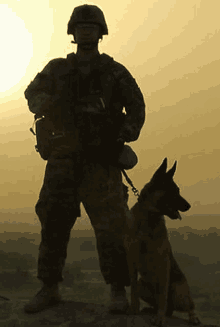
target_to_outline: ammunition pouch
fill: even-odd
[[[93,147],[98,147],[104,145],[106,142],[107,137],[109,137],[111,130],[111,122],[107,122],[107,117],[104,115],[95,114],[91,113],[90,114],[82,113],[77,118],[79,119],[76,125],[77,130],[78,128],[79,134],[79,140],[81,144],[83,149],[86,151],[88,148]]]
[[[82,145],[82,147],[85,151],[91,147],[98,147],[104,145],[109,137],[109,136],[113,134],[114,128],[113,122],[109,115],[108,109],[106,110],[104,102],[102,98],[93,94],[92,96],[88,96],[81,100],[75,108],[75,125],[79,132],[79,140]]]
[[[113,119],[110,116],[110,110],[107,110],[103,104],[102,98],[95,95],[84,98],[86,102],[80,101],[82,102],[75,107],[75,123],[79,133],[79,140],[84,151],[90,156],[96,157],[122,169],[128,170],[133,168],[137,164],[138,160],[137,156],[130,146],[123,143],[117,142],[120,129],[125,118],[124,114]]]
[[[129,145],[125,145],[124,142],[119,142],[117,141],[113,148],[114,148],[113,155],[111,156],[111,160],[110,160],[112,164],[113,165],[121,169],[122,170],[128,170],[134,168],[138,162],[138,158],[136,154]]]
[[[110,140],[109,136],[113,134],[111,130],[115,127],[108,121],[108,117],[106,115],[94,113],[82,113],[80,121],[84,126],[76,126],[79,128],[79,141],[89,156],[93,156],[100,157],[103,161],[107,160],[109,163],[122,169],[128,170],[133,168],[137,164],[138,160],[137,156],[130,146]],[[51,128],[50,119],[44,116],[39,117],[35,116],[35,124],[36,134],[34,132],[32,128],[30,129],[32,133],[36,135],[37,145],[35,145],[36,150],[44,160],[48,160],[53,150],[53,146],[57,146],[68,143],[69,139],[74,139],[74,134],[68,133],[55,135]]]
[[[122,169],[128,170],[134,168],[138,162],[138,158],[136,154],[133,150],[129,145],[124,145],[122,149],[119,154],[117,162],[117,166]]]
[[[39,116],[35,115],[35,125],[36,135],[34,132],[32,128],[31,127],[30,131],[37,136],[36,137],[37,144],[35,146],[36,151],[40,153],[41,158],[47,161],[51,153],[52,149],[51,139],[53,134],[51,130],[49,120],[47,117],[43,116]]]

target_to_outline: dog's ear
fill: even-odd
[[[174,175],[176,170],[177,161],[176,160],[173,166],[166,174],[169,178],[173,178]]]
[[[164,158],[164,159],[161,165],[158,170],[162,171],[161,172],[165,173],[167,169],[167,158]]]
[[[162,173],[163,176],[166,172],[167,168],[167,158],[164,158],[163,162],[162,163],[158,169],[156,171],[153,176],[153,178],[159,177]]]

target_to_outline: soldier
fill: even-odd
[[[80,203],[83,203],[95,232],[101,272],[106,283],[110,284],[111,296],[110,312],[120,311],[125,312],[128,306],[125,287],[130,285],[126,256],[122,241],[122,232],[126,218],[130,214],[124,194],[124,189],[122,181],[120,155],[124,150],[123,143],[137,140],[145,119],[145,106],[142,94],[135,80],[126,68],[105,54],[100,54],[98,50],[99,40],[109,33],[103,13],[96,5],[82,5],[75,8],[68,24],[68,34],[72,34],[74,39],[73,43],[77,44],[77,52],[69,54],[66,58],[59,58],[51,60],[35,78],[26,89],[25,94],[30,111],[35,114],[35,118],[44,117],[38,121],[39,129],[37,136],[39,152],[44,159],[48,160],[43,185],[35,208],[42,227],[38,263],[38,277],[43,283],[43,287],[25,307],[25,311],[29,313],[41,311],[47,307],[58,303],[61,299],[59,292],[58,283],[63,281],[62,272],[67,254],[67,247],[71,230],[76,220],[80,215]],[[124,162],[124,168],[131,168],[129,163]],[[43,126],[40,130],[40,121]]]

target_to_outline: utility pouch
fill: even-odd
[[[124,145],[122,149],[119,154],[117,161],[117,166],[122,169],[128,170],[133,168],[134,167],[135,167],[138,162],[138,158],[136,154],[133,150],[129,145]]]
[[[105,143],[106,139],[110,136],[110,131],[113,129],[112,122],[105,107],[104,100],[100,97],[95,95],[91,95],[84,98],[82,102],[82,99],[75,109],[75,119],[76,127],[79,132],[79,139],[84,149],[88,149],[88,147],[96,147],[100,146]]]
[[[126,144],[125,145],[123,141],[118,141],[114,144],[113,149],[114,149],[113,153],[115,153],[111,156],[112,160],[112,164],[123,170],[128,170],[134,168],[138,162],[138,158],[136,154],[130,146]]]
[[[37,117],[35,115],[35,127],[36,133],[34,133],[33,128],[30,128],[30,130],[36,137],[37,144],[35,146],[36,151],[40,153],[41,158],[45,160],[48,160],[52,150],[52,132],[50,128],[49,120],[45,116]]]

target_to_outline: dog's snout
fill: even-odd
[[[179,211],[184,212],[188,211],[191,207],[191,206],[183,197],[179,195],[178,201],[176,198],[176,209]]]
[[[179,209],[179,211],[184,212],[188,211],[191,207],[191,206],[185,199],[183,204],[182,202],[182,204]]]

